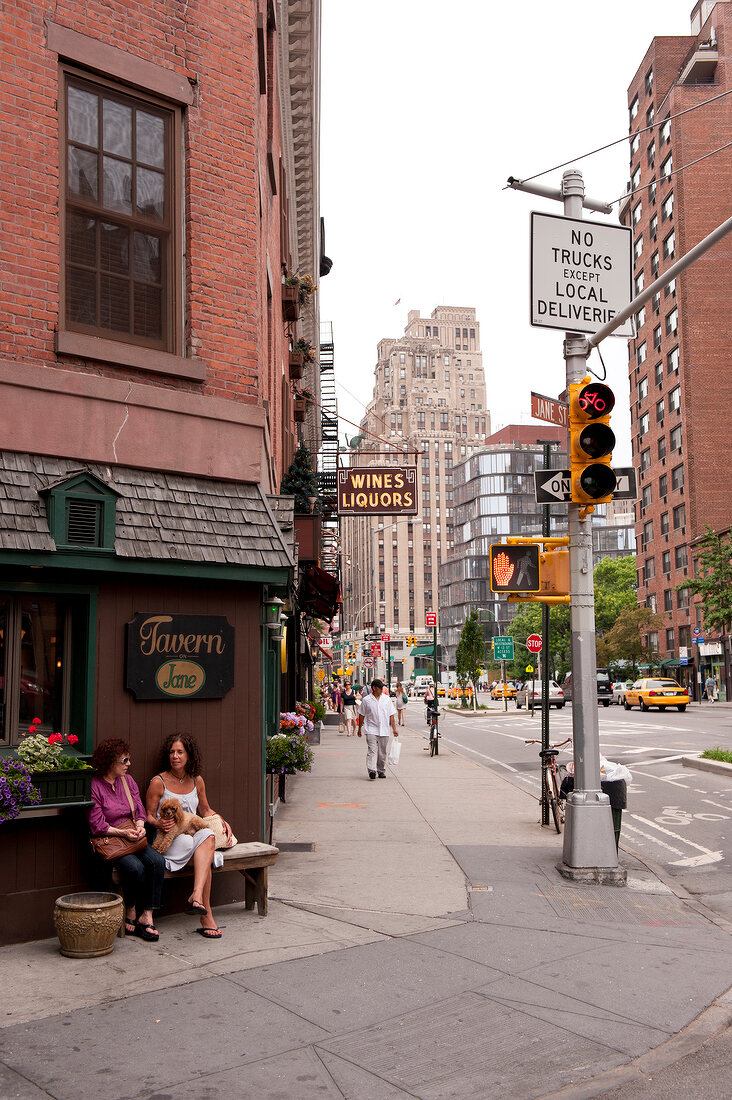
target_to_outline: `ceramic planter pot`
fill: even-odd
[[[56,900],[54,911],[54,923],[59,940],[61,955],[72,958],[93,958],[108,954],[113,950],[115,939],[119,934],[123,924],[124,914],[123,900],[118,894],[104,892],[85,892],[63,895]]]

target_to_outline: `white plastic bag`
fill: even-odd
[[[601,779],[611,782],[620,780],[624,780],[628,783],[632,783],[632,776],[630,771],[625,765],[618,763],[609,761],[601,755],[600,759],[601,765]]]
[[[393,765],[397,765],[399,761],[401,750],[401,743],[397,738],[393,739],[389,750],[388,759],[389,764]]]

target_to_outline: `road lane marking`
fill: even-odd
[[[641,822],[648,827],[656,829],[675,840],[686,844],[709,858],[710,862],[715,862],[723,858],[722,852],[714,852],[703,846],[689,840],[639,815],[631,814],[633,820]]]
[[[652,835],[638,828],[623,822],[623,830],[637,834],[657,844],[676,855],[682,856],[683,852],[679,849],[675,848],[659,838]]]
[[[720,803],[707,798],[706,799],[699,800],[706,803],[712,805],[732,811],[732,806]],[[707,793],[702,791],[701,791],[698,793]]]

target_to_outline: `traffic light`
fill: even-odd
[[[609,425],[610,414],[615,404],[614,394],[607,385],[593,381],[588,374],[580,383],[569,384],[569,414],[571,481],[571,499],[574,503],[593,504],[610,502],[616,485],[616,477],[610,465],[616,437]]]
[[[535,593],[540,590],[540,550],[537,544],[508,545],[494,544],[489,547],[490,586],[492,592],[520,592]]]
[[[407,646],[411,648],[417,645],[417,640],[416,636],[411,635],[407,637]]]
[[[568,547],[548,548],[540,554],[540,589],[541,595],[556,596],[567,596],[570,591],[570,578],[569,551]]]

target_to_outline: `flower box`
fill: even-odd
[[[300,290],[298,285],[290,286],[282,285],[282,304],[283,316],[286,321],[290,322],[298,320],[300,311]]]
[[[296,352],[291,352],[289,356],[289,377],[291,381],[302,379],[304,371],[304,354]]]
[[[295,423],[305,423],[307,404],[304,399],[295,399],[293,403],[293,415]]]
[[[31,808],[45,807],[75,803],[91,803],[91,780],[94,773],[91,769],[53,769],[46,771],[33,772],[31,778],[34,786],[40,790],[42,802]]]

